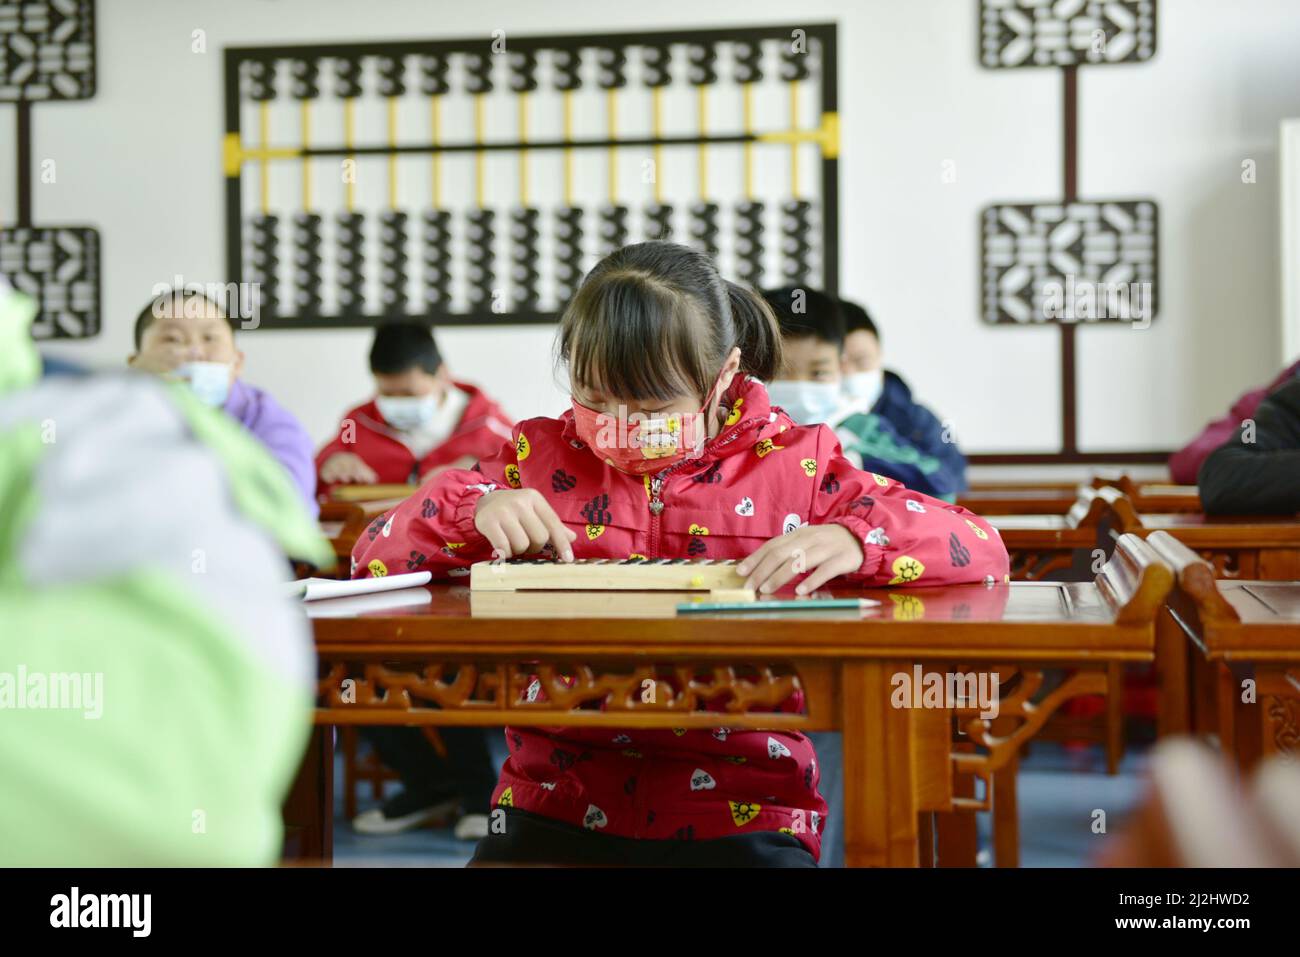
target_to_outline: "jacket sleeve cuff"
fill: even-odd
[[[861,547],[863,552],[863,562],[856,571],[847,574],[843,577],[869,579],[876,574],[884,562],[884,546],[871,541],[869,537],[872,533],[872,525],[857,515],[842,515],[829,519],[828,523],[840,525],[849,531]]]
[[[488,492],[498,490],[498,485],[488,482],[474,485],[468,485],[456,506],[452,518],[453,526],[465,542],[481,536],[475,525],[475,513],[479,500]]]

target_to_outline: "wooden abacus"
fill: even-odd
[[[475,563],[471,568],[470,588],[476,591],[564,590],[583,591],[605,590],[618,591],[719,591],[744,588],[745,579],[736,571],[736,560],[642,559],[587,559],[566,563],[542,559],[516,559],[502,562],[487,561]]]

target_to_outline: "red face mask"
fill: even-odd
[[[636,414],[626,417],[593,410],[572,399],[575,427],[578,436],[596,456],[609,465],[628,474],[643,475],[663,470],[691,456],[698,456],[708,437],[708,419],[721,378],[721,372],[705,399],[704,407],[697,413],[685,414],[677,413],[649,418]]]

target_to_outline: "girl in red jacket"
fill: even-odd
[[[749,585],[767,594],[794,582],[802,595],[839,576],[861,585],[940,584],[1004,580],[1008,556],[996,533],[975,515],[849,465],[829,428],[798,426],[770,404],[762,384],[780,371],[780,341],[774,317],[760,296],[722,279],[708,257],[679,245],[657,242],[627,246],[594,267],[561,317],[558,350],[570,378],[573,408],[558,418],[535,418],[516,425],[514,441],[472,470],[447,471],[363,534],[352,558],[358,576],[424,569],[453,578],[467,575],[471,563],[495,557],[544,553],[560,558],[739,558]],[[814,749],[802,733],[718,729],[709,730],[505,729],[509,751],[492,803],[507,809],[505,834],[489,834],[477,848],[475,862],[689,864],[815,866],[826,812]]]

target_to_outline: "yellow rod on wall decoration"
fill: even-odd
[[[481,149],[476,151],[475,158],[475,196],[476,206],[480,209],[484,208],[485,192],[485,152]],[[474,96],[475,118],[475,143],[481,146],[484,142],[485,108],[485,101],[484,94],[480,93]]]
[[[661,206],[663,201],[662,190],[662,145],[656,142],[653,148],[653,173],[654,177],[653,192],[655,203]],[[656,140],[660,139],[662,126],[662,88],[657,86],[652,88],[652,137]]]
[[[791,196],[796,200],[799,196],[799,141],[792,141],[790,145],[790,160]],[[790,130],[794,132],[799,130],[798,81],[793,79],[789,84],[790,98]]]
[[[754,196],[753,177],[753,145],[752,141],[745,141],[743,149],[743,158],[744,168],[743,189],[746,201],[752,201]],[[747,135],[753,135],[753,83],[746,83],[742,85],[743,107],[743,132]]]
[[[343,100],[344,114],[344,142],[345,148],[351,149],[354,145],[355,101],[351,97]],[[354,211],[355,196],[356,159],[354,154],[348,153],[347,160],[353,164],[350,177],[345,177],[345,207],[348,212]]]
[[[618,205],[617,148],[611,145],[608,149],[607,158],[608,170],[607,177],[608,183],[609,203],[612,207]],[[614,141],[617,137],[617,89],[612,87],[607,90],[607,122],[608,138]]]
[[[522,147],[519,153],[519,190],[521,206],[527,207],[529,203],[528,149]],[[521,144],[526,144],[528,140],[528,100],[526,91],[520,91],[518,95],[519,140]]]
[[[431,162],[431,195],[433,208],[441,209],[441,153],[436,150],[432,153]],[[440,145],[440,97],[436,94],[431,96],[431,142],[436,147]]]
[[[264,158],[260,165],[260,203],[262,215],[267,215],[269,211],[269,158]],[[259,111],[260,140],[263,150],[269,150],[269,102],[261,101]]]
[[[704,201],[708,196],[708,178],[707,147],[705,143],[699,143],[698,148],[698,179],[700,199]],[[701,138],[707,136],[707,86],[699,85],[697,96],[697,109],[699,134]]]
[[[396,210],[398,197],[397,156],[396,152],[390,152],[388,158],[388,181],[389,203],[390,209]],[[389,97],[387,105],[388,143],[390,150],[397,146],[397,117],[398,105],[396,97]]]
[[[564,205],[570,208],[573,204],[573,158],[572,149],[567,146],[563,149],[564,172]],[[572,142],[573,115],[572,104],[572,90],[565,90],[562,97],[563,111],[563,138],[566,143]]]
[[[312,205],[311,160],[304,155],[301,162],[302,200],[302,207],[304,212],[310,212]],[[304,150],[308,147],[310,140],[310,100],[304,98],[301,103],[300,113],[301,127],[301,146]]]

